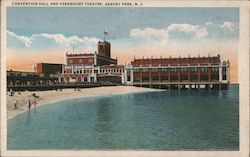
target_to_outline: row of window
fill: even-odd
[[[92,73],[92,70],[90,69],[88,70],[82,70],[84,71],[80,70],[76,70],[72,73],[77,74],[88,73]],[[64,73],[71,73],[71,70],[65,70]]]
[[[102,69],[101,68],[100,73],[123,73],[124,71],[124,69]],[[75,70],[74,73],[75,74],[90,73],[92,73],[92,70],[90,69],[86,70],[82,70],[84,71],[80,70]],[[67,70],[65,71],[63,72],[65,73],[71,73],[71,70]],[[98,70],[94,70],[94,73],[98,73]]]
[[[124,71],[124,69],[100,69],[100,73],[123,73]],[[161,68],[161,72],[169,72],[167,71],[174,72],[178,72],[178,68]],[[74,71],[74,74],[91,73],[92,73],[92,72],[91,68],[90,70],[86,70],[82,71],[83,70],[78,70]],[[200,71],[203,72],[208,72],[208,67],[200,67]],[[190,67],[190,71],[192,72],[196,72],[198,71],[198,67]],[[188,67],[184,67],[180,68],[180,71],[183,72],[188,72]],[[214,72],[218,72],[219,70],[219,68],[217,67],[211,67],[211,71]],[[152,67],[151,72],[158,72],[158,69],[157,68],[153,68]],[[148,69],[142,69],[142,72],[147,72],[150,70]],[[140,72],[140,69],[135,69],[132,71],[136,72]],[[67,70],[65,71],[63,72],[65,73],[70,73],[72,72]],[[98,73],[98,70],[95,70],[94,73]],[[224,71],[224,68],[223,69]]]
[[[178,72],[178,68],[161,68],[161,72],[166,72],[170,71],[171,72]],[[203,72],[208,72],[208,67],[200,67],[200,71]],[[198,71],[198,67],[190,67],[190,71],[192,72],[196,72]],[[211,67],[211,71],[213,72],[217,72],[219,71],[219,67]],[[184,67],[180,68],[180,71],[183,72],[188,72],[188,67]],[[153,68],[152,67],[151,72],[157,72],[158,70],[157,68]],[[148,69],[142,69],[142,72],[147,72],[150,70]],[[140,72],[140,69],[134,69],[134,72]]]
[[[100,73],[123,73],[124,71],[124,69],[100,69]]]
[[[91,58],[90,57],[87,61],[88,63],[93,63],[93,59]],[[80,60],[77,60],[79,64],[82,64],[83,63],[83,59],[78,59]],[[71,59],[70,59],[67,61],[71,64],[73,64],[73,60]],[[86,62],[86,61],[85,61],[85,62]]]

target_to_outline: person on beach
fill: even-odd
[[[17,106],[18,100],[17,100],[14,105],[14,108],[17,109]]]
[[[33,93],[32,96],[35,98],[39,98],[38,94],[37,96],[36,93]]]
[[[35,108],[36,108],[37,104],[37,101],[35,99],[33,103]]]
[[[15,94],[15,93],[11,88],[10,90],[10,96],[14,96]]]
[[[31,109],[31,101],[29,99],[28,103],[29,113]]]

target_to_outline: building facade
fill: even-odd
[[[46,63],[37,63],[34,67],[35,72],[37,72],[39,74],[43,74],[47,75],[54,74],[60,74],[62,71],[62,64]]]
[[[141,86],[147,86],[151,87],[156,85],[163,86],[170,89],[175,88],[219,88],[223,88],[229,84],[230,68],[229,61],[221,61],[220,55],[203,57],[183,57],[171,58],[173,57],[165,58],[146,58],[134,59],[129,65],[117,65],[117,59],[111,59],[110,43],[106,41],[98,41],[98,53],[88,54],[66,54],[66,63],[62,69],[62,76],[58,82],[73,83],[84,83],[89,82],[94,83],[111,82],[119,82],[126,85]]]
[[[135,59],[131,63],[131,65],[127,65],[125,68],[124,80],[125,84],[138,85],[148,85],[150,86],[155,84],[160,85],[167,85],[167,88],[191,88],[202,85],[206,88],[220,88],[219,86],[222,84],[228,84],[230,80],[229,79],[229,61],[221,61],[220,55],[217,56],[209,57],[198,57],[174,58],[168,57],[170,58],[158,58],[154,59],[152,58],[143,59],[145,58],[139,59]]]
[[[111,51],[110,53],[111,46],[109,42],[105,41],[99,41],[97,47],[98,45],[98,53],[88,53],[74,54],[70,54],[66,53],[65,58],[65,65],[62,66],[62,77],[60,77],[59,82],[74,83],[96,83],[97,81],[98,75],[103,78],[105,73],[101,73],[102,67],[108,66],[113,67],[117,66],[117,59],[115,59],[111,58]],[[118,70],[119,68],[121,66],[118,66]],[[110,68],[113,69],[115,68]]]
[[[58,83],[58,80],[60,76],[60,74],[50,74],[46,75],[43,73],[31,72],[17,71],[9,70],[11,71],[7,71],[7,86],[11,85],[16,86],[34,85],[46,85]]]

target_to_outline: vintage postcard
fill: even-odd
[[[6,0],[1,2],[1,156],[236,156],[245,157],[249,155],[249,1],[166,1],[67,1],[63,0],[47,1],[35,1]]]

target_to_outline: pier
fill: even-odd
[[[218,56],[198,57],[171,58],[150,58],[134,59],[131,63],[131,65],[126,65],[124,69],[124,77],[123,79],[126,85],[154,88],[173,89],[204,89],[209,90],[213,89],[222,90],[226,90],[230,81],[230,66],[229,61],[221,61],[219,54]]]
[[[140,87],[156,88],[160,89],[177,90],[213,90],[227,90],[228,88],[228,83],[212,82],[135,82],[129,85]]]

